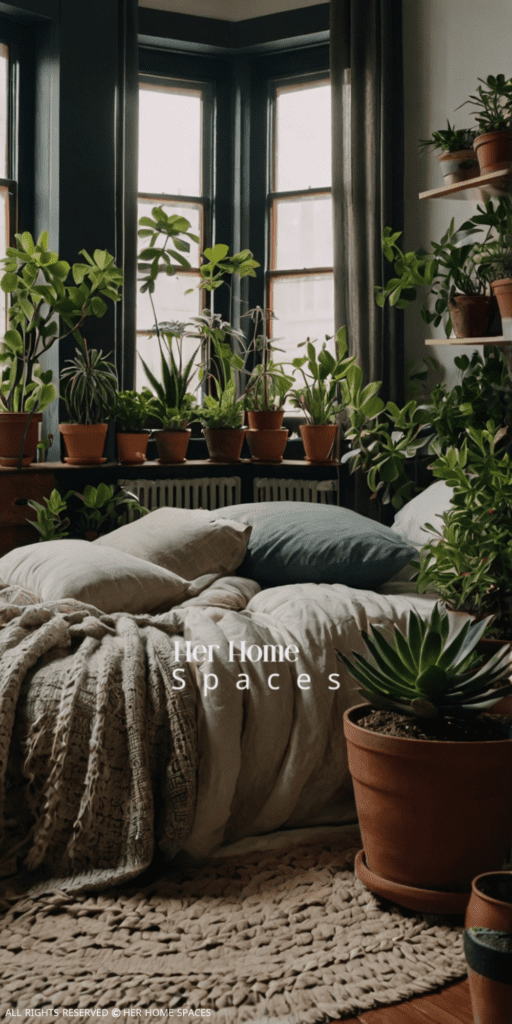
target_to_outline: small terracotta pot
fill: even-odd
[[[481,175],[509,167],[512,163],[512,130],[505,129],[498,131],[485,133],[475,138],[473,146],[478,158]]]
[[[336,424],[323,424],[319,425],[305,424],[300,424],[300,430],[305,452],[305,460],[312,462],[324,462],[329,461],[338,428]]]
[[[445,185],[454,184],[479,176],[479,164],[476,152],[472,149],[448,153],[443,153],[438,156]]]
[[[23,435],[30,413],[22,412],[17,413],[9,412],[0,412],[0,465],[7,467],[17,468]],[[23,449],[22,466],[27,466],[36,460],[38,437],[38,429],[42,419],[42,413],[34,413],[28,430]]]
[[[285,428],[277,429],[251,429],[249,428],[246,433],[247,438],[253,461],[270,462],[278,463],[282,461],[283,455],[286,445],[289,431]]]
[[[136,433],[118,432],[116,436],[119,462],[123,464],[132,465],[138,465],[143,463],[146,459],[146,455],[149,438],[148,433]]]
[[[203,427],[203,433],[207,443],[210,461],[217,462],[239,462],[243,443],[245,431],[241,428],[209,428]]]
[[[465,928],[482,927],[512,933],[512,871],[498,871],[481,874],[472,880],[472,891],[465,918]]]
[[[80,424],[62,423],[59,428],[65,442],[67,455],[63,460],[69,465],[97,465],[105,461],[103,454],[108,428],[108,423],[92,424]]]
[[[497,299],[500,311],[501,317],[512,317],[512,278],[503,278],[492,282],[491,287]]]
[[[496,310],[496,300],[494,296],[480,295],[461,295],[457,294],[448,302],[451,320],[456,338],[462,338],[485,337],[491,323]]]
[[[182,463],[186,461],[186,455],[191,434],[191,429],[188,428],[183,430],[160,430],[154,431],[153,435],[156,442],[160,463]]]
[[[512,828],[512,739],[480,741],[437,741],[388,736],[367,729],[357,724],[369,705],[359,705],[344,713],[344,731],[366,861],[371,876],[362,877],[356,860],[356,873],[369,888],[406,907],[434,913],[464,913],[470,898],[472,879],[484,871],[501,870],[508,850]],[[458,909],[453,909],[453,896],[461,898]],[[371,875],[377,881],[374,889]]]
[[[250,429],[269,430],[280,430],[282,426],[284,415],[284,410],[253,410],[247,412],[248,425]]]
[[[463,940],[466,959],[468,967],[468,976],[474,1024],[507,1024],[512,1018],[512,951],[500,950],[487,945],[480,934],[465,929]]]

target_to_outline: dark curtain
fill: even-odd
[[[380,309],[374,301],[374,286],[390,275],[391,266],[383,258],[381,244],[382,230],[386,225],[401,231],[403,224],[403,113],[401,0],[330,0],[330,52],[332,97],[335,326],[346,324],[350,352],[357,355],[366,382],[383,381],[382,397],[401,403],[403,399],[403,313],[389,308]]]

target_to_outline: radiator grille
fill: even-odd
[[[255,478],[253,484],[253,502],[274,501],[290,501],[338,504],[338,488],[336,480],[327,480],[321,481],[298,479],[264,478]]]
[[[203,508],[211,510],[241,503],[241,483],[239,477],[204,477],[195,479],[149,480],[144,479],[130,480],[119,480],[119,484],[135,495],[140,503],[151,510],[166,506],[178,508],[193,509]]]

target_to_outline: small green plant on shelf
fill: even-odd
[[[269,337],[269,326],[276,318],[271,310],[256,306],[241,317],[250,319],[253,325],[252,336],[243,353],[244,363],[244,374],[248,376],[244,389],[244,404],[246,409],[252,411],[278,411],[283,408],[286,398],[294,382],[294,377],[285,372],[284,363],[274,360],[274,354],[280,350],[276,348],[276,339]],[[254,364],[251,370],[246,369],[251,360]]]
[[[113,416],[116,421],[118,431],[132,433],[138,433],[143,431],[149,417],[153,414],[154,396],[148,388],[143,388],[141,392],[130,390],[121,391],[116,394],[115,405],[113,411]]]
[[[342,326],[335,335],[335,356],[327,347],[327,338],[317,353],[314,344],[308,339],[299,346],[306,346],[307,355],[292,360],[292,366],[302,375],[303,385],[291,391],[291,399],[294,406],[304,412],[307,423],[314,425],[333,423],[337,414],[345,408],[343,393],[340,389],[343,381],[350,379],[355,364],[355,357],[347,355],[346,329]]]
[[[192,384],[199,347],[186,362],[183,355],[183,342],[185,337],[195,336],[193,323],[167,322],[159,324],[159,333],[161,381],[154,375],[145,361],[140,357],[147,378],[152,387],[154,395],[151,405],[152,413],[166,430],[184,430],[189,423],[197,418],[197,404],[194,397],[189,390]]]
[[[508,649],[505,645],[483,665],[476,653],[476,647],[491,622],[492,616],[477,623],[466,621],[455,637],[450,638],[449,618],[445,610],[436,603],[429,620],[425,621],[414,611],[410,611],[406,635],[395,625],[391,642],[386,638],[382,627],[371,625],[371,638],[365,630],[361,633],[370,657],[353,651],[350,658],[338,650],[337,657],[360,685],[360,695],[375,708],[422,719],[450,718],[475,714],[491,708],[503,698],[512,694]]]
[[[482,78],[477,79],[481,84],[477,87],[475,93],[468,98],[460,107],[471,104],[473,108],[472,112],[478,129],[479,134],[512,129],[512,78],[506,79],[502,73],[495,76],[490,75],[486,79]]]
[[[447,120],[447,128],[432,132],[431,138],[426,140],[420,140],[420,150],[425,151],[432,147],[434,151],[437,150],[444,153],[452,153],[471,150],[476,133],[474,129],[467,128],[457,129]]]

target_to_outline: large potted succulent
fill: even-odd
[[[479,78],[480,84],[473,95],[460,106],[471,104],[478,132],[473,143],[478,158],[481,175],[509,167],[512,163],[512,78],[506,79],[502,73],[485,79]]]
[[[439,151],[438,156],[445,185],[453,184],[470,179],[478,175],[479,171],[478,159],[473,148],[473,143],[476,133],[472,128],[456,129],[448,120],[446,129],[437,130],[432,132],[431,138],[424,140],[420,140],[420,147],[423,152],[427,151],[431,146],[434,151]]]
[[[308,339],[305,343],[307,355],[293,359],[292,365],[302,375],[303,385],[291,391],[291,399],[294,405],[305,413],[306,423],[299,426],[304,446],[306,460],[313,462],[321,462],[328,461],[334,444],[338,428],[336,417],[344,409],[344,403],[341,399],[340,386],[342,380],[346,379],[355,363],[355,357],[347,355],[346,331],[343,326],[337,332],[335,338],[335,356],[327,347],[326,342],[322,345],[317,355],[314,344]]]
[[[71,265],[49,249],[49,233],[43,230],[36,243],[29,231],[16,235],[17,247],[8,247],[3,261],[4,271],[0,284],[10,299],[8,314],[10,326],[0,347],[0,464],[16,465],[20,468],[36,458],[37,424],[42,412],[55,398],[57,393],[52,381],[52,370],[41,370],[40,360],[53,344],[73,332],[77,338],[85,321],[89,316],[102,317],[108,308],[105,300],[119,301],[123,273],[115,266],[114,257],[104,250],[95,250],[92,257],[83,249],[80,254],[84,260]],[[71,272],[72,284],[68,281]]]
[[[390,638],[382,627],[370,626],[372,636],[362,632],[368,654],[337,655],[360,685],[361,696],[368,702],[349,709],[344,716],[344,728],[364,849],[356,857],[356,874],[374,892],[410,909],[428,912],[463,913],[469,900],[472,878],[485,871],[501,869],[509,847],[512,824],[512,720],[484,713],[512,691],[507,649],[501,649],[484,665],[474,651],[489,622],[455,621],[451,631],[448,614],[436,604],[428,621],[411,610],[405,634],[396,625]]]
[[[116,423],[116,436],[119,460],[122,464],[133,465],[141,464],[145,461],[149,436],[147,422],[153,411],[154,397],[148,388],[143,388],[141,392],[130,390],[121,391],[117,393],[113,413]]]
[[[64,461],[71,465],[83,465],[100,464],[106,460],[103,456],[109,421],[114,412],[118,387],[118,380],[115,366],[104,353],[96,349],[89,349],[86,340],[81,338],[76,347],[74,356],[66,361],[61,372],[61,380],[64,384],[62,397],[66,408],[67,421],[61,423],[59,428],[65,442],[67,452]]]

